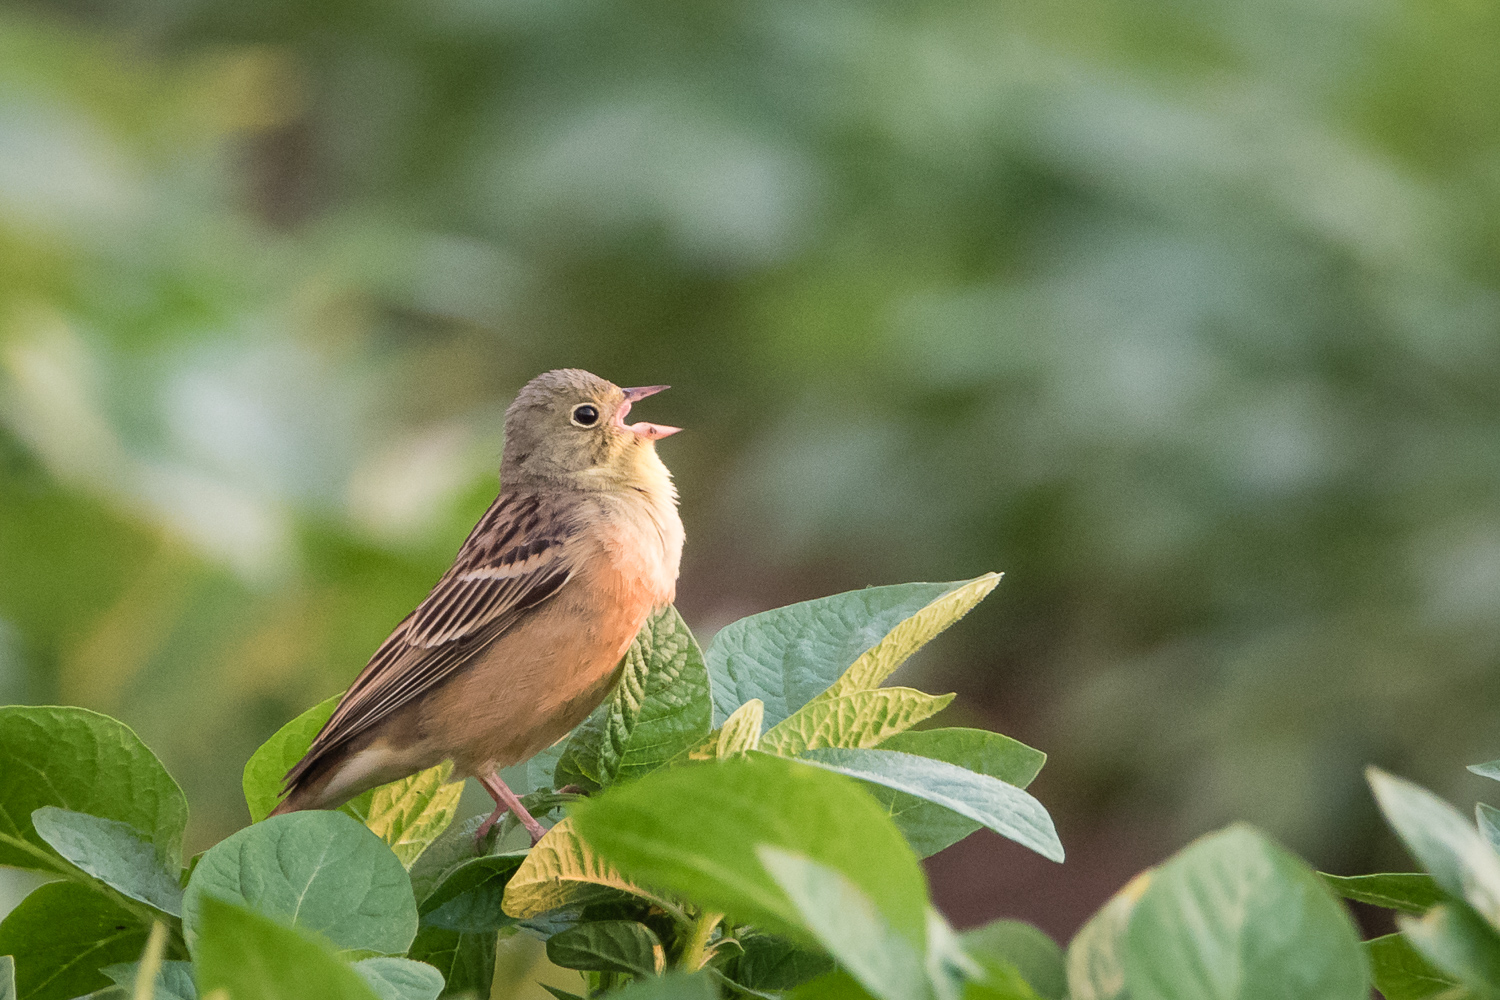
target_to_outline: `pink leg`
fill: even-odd
[[[478,779],[496,801],[496,809],[485,821],[476,833],[476,844],[482,843],[496,822],[508,811],[513,812],[527,830],[534,846],[547,832],[528,812],[518,797],[507,787],[496,772]]]

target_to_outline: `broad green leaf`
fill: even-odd
[[[435,1000],[443,991],[445,983],[441,973],[434,967],[425,963],[403,958],[381,956],[354,962],[353,967],[381,1000]]]
[[[1476,817],[1478,829],[1492,848],[1500,852],[1500,811],[1484,803],[1476,803]]]
[[[1338,876],[1320,873],[1325,883],[1337,894],[1344,898],[1380,907],[1419,915],[1443,899],[1443,894],[1431,876],[1421,873],[1387,873],[1356,876]]]
[[[330,697],[308,709],[287,723],[255,751],[245,765],[242,777],[242,787],[253,824],[266,819],[279,802],[285,775],[306,753],[317,734],[332,715],[343,694]],[[373,792],[368,791],[340,807],[341,811],[363,822],[369,810]]]
[[[1150,885],[1155,869],[1148,869],[1134,877],[1080,928],[1067,948],[1066,961],[1068,994],[1071,1000],[1125,1000],[1128,996],[1125,986],[1125,956],[1126,934],[1135,907]]]
[[[210,897],[246,904],[256,911],[282,919],[296,927],[320,933],[340,949],[399,954],[406,951],[417,929],[417,915],[410,879],[397,858],[377,836],[356,821],[338,812],[305,811],[274,817],[237,832],[208,851],[192,875],[184,897],[184,926],[187,943],[195,955],[204,900]]]
[[[1435,967],[1487,1000],[1500,996],[1500,934],[1471,908],[1455,903],[1444,903],[1435,907],[1422,917],[1398,916],[1397,923],[1401,932],[1415,949]]]
[[[796,760],[914,796],[962,815],[1059,863],[1065,856],[1051,819],[1044,807],[1026,792],[1001,780],[945,762],[891,750],[826,748],[807,751]]]
[[[826,770],[755,752],[721,762],[694,762],[658,772],[575,805],[573,819],[579,834],[620,871],[638,883],[664,889],[707,908],[727,912],[772,932],[810,935],[799,910],[762,864],[757,851],[763,844],[806,857],[848,876],[875,904],[894,929],[916,944],[926,940],[926,882],[916,859],[882,809],[857,783]]]
[[[892,929],[874,902],[847,877],[802,855],[761,844],[757,852],[760,860],[797,910],[802,923],[843,968],[878,1000],[928,1000],[932,995],[921,950],[911,940]]]
[[[970,979],[963,984],[962,1000],[1047,1000],[1029,985],[1014,965],[1001,961],[983,961],[983,976]]]
[[[1425,1000],[1458,986],[1456,981],[1435,968],[1400,934],[1390,934],[1363,942],[1375,987],[1386,1000]]]
[[[169,960],[162,962],[152,987],[154,991],[150,1000],[198,1000],[191,962]],[[120,963],[101,969],[119,988],[114,994],[102,994],[110,1000],[123,1000],[136,997],[135,985],[141,962]]]
[[[761,739],[761,749],[781,755],[794,755],[806,750],[826,747],[871,748],[937,713],[953,700],[953,694],[934,696],[910,688],[893,687],[852,693],[829,699],[815,699],[765,733]]]
[[[466,933],[431,927],[421,928],[407,956],[435,967],[446,981],[444,996],[456,996],[468,994],[487,996],[495,971],[496,932]]]
[[[788,1000],[871,1000],[871,995],[849,973],[842,969],[836,969],[793,990],[788,996]]]
[[[753,990],[775,992],[789,990],[828,972],[833,968],[833,961],[822,952],[806,948],[787,938],[759,933],[750,933],[739,938],[743,952],[728,965],[731,980]]]
[[[1125,977],[1132,1000],[1256,1000],[1267,997],[1315,997],[1321,1000],[1367,1000],[1370,986],[1359,940],[1350,916],[1311,869],[1253,828],[1238,824],[1194,842],[1158,868],[1131,916],[1126,938]]]
[[[724,759],[739,753],[758,749],[764,722],[764,704],[758,699],[752,699],[732,712],[720,729],[715,752],[717,759]]]
[[[705,656],[713,687],[714,725],[721,725],[738,706],[754,698],[763,701],[766,725],[775,726],[839,681],[856,664],[858,678],[880,677],[864,687],[876,687],[905,658],[983,598],[999,582],[998,574],[987,574],[974,580],[951,583],[919,583],[869,588],[771,610],[731,623],[716,634]]]
[[[702,972],[689,975],[678,972],[671,972],[666,975],[641,979],[621,989],[608,994],[610,1000],[719,1000],[719,994],[712,980]]]
[[[15,977],[14,957],[9,955],[2,955],[0,959],[0,1000],[17,1000]]]
[[[240,906],[212,897],[203,898],[198,915],[200,924],[194,963],[201,995],[222,989],[234,1000],[286,1000],[304,997],[322,1000],[381,1000],[362,976],[336,955],[324,938],[284,924]]]
[[[463,781],[450,781],[452,762],[446,762],[374,790],[365,819],[366,826],[384,840],[408,870],[428,846],[450,825],[456,813],[463,788]]]
[[[961,936],[962,945],[969,954],[987,966],[996,961],[1013,965],[1022,978],[1044,1000],[1062,1000],[1067,990],[1067,977],[1063,952],[1053,939],[1035,926],[1021,921],[1001,919],[966,931]]]
[[[662,898],[636,885],[605,860],[578,834],[573,818],[569,817],[559,822],[533,847],[520,867],[510,878],[504,893],[504,912],[513,917],[526,919],[567,904],[589,898],[591,887],[603,887],[631,893],[659,902]]]
[[[584,971],[629,973],[644,976],[660,975],[665,969],[665,949],[656,934],[643,924],[633,920],[601,920],[583,923],[549,937],[546,946],[547,959],[559,967]]]
[[[1500,925],[1500,857],[1473,825],[1451,805],[1421,787],[1371,767],[1368,776],[1381,810],[1413,856],[1426,868],[1440,887],[1452,896],[1466,900],[1493,925]]]
[[[1011,738],[983,730],[960,728],[937,728],[896,734],[881,743],[879,749],[896,751],[939,760],[999,779],[1018,788],[1025,788],[1039,771],[1046,759],[1045,754]],[[898,827],[919,856],[927,857],[961,840],[982,826],[976,821],[919,797],[881,786],[870,786],[871,793],[886,806]]]
[[[1500,760],[1468,766],[1467,770],[1477,775],[1500,781]]]
[[[148,929],[134,916],[89,887],[73,882],[51,882],[38,887],[0,922],[0,953],[13,956],[17,1000],[68,1000],[110,985],[110,981],[101,971],[102,967],[137,959],[145,946]]]
[[[503,911],[503,899],[507,883],[528,856],[522,852],[472,858],[455,865],[418,907],[422,925],[474,933],[495,930],[517,922]]]
[[[32,820],[36,833],[60,855],[81,870],[107,884],[129,897],[146,903],[168,914],[181,917],[182,890],[176,872],[169,871],[157,848],[128,824],[46,805],[33,813]]]
[[[31,816],[39,807],[52,806],[118,821],[142,833],[154,846],[168,867],[180,866],[182,838],[187,819],[187,803],[179,786],[132,730],[112,718],[79,708],[62,707],[0,706],[0,865],[55,872],[54,853],[34,830]]]
[[[569,738],[554,774],[554,787],[577,784],[591,791],[646,774],[701,743],[711,728],[712,711],[708,675],[701,650],[675,608],[670,605],[649,619],[624,656],[621,677],[609,699]]]

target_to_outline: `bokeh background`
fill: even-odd
[[[1461,767],[1500,754],[1500,7],[1461,0],[1057,0],[1044,4],[814,0],[618,4],[597,0],[108,0],[34,0],[0,5],[0,701],[80,704],[129,721],[187,788],[194,851],[246,823],[238,773],[253,748],[294,713],[345,685],[394,623],[425,594],[494,493],[502,408],[526,378],[552,366],[583,366],[623,384],[673,383],[642,415],[689,429],[660,447],[678,477],[689,538],[679,606],[703,638],[743,613],[865,585],[1007,572],[999,591],[905,670],[909,683],[961,693],[950,722],[995,727],[1052,755],[1034,790],[1055,814],[1070,860],[1057,867],[981,833],[929,863],[938,902],[959,925],[1012,914],[1065,936],[1132,873],[1235,817],[1258,823],[1327,870],[1406,866],[1372,809],[1360,769],[1376,762],[1468,803],[1487,789]],[[0,910],[28,887],[12,872],[0,884]]]

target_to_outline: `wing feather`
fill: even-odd
[[[539,496],[502,494],[467,538],[452,567],[417,608],[403,620],[377,650],[313,742],[307,754],[288,773],[284,782],[289,790],[328,752],[380,722],[453,674],[527,612],[555,594],[571,577],[578,557],[575,524],[546,510]]]

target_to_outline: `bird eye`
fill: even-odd
[[[574,424],[581,427],[590,427],[597,423],[599,416],[598,408],[590,404],[581,404],[574,407],[571,413],[571,419]]]

